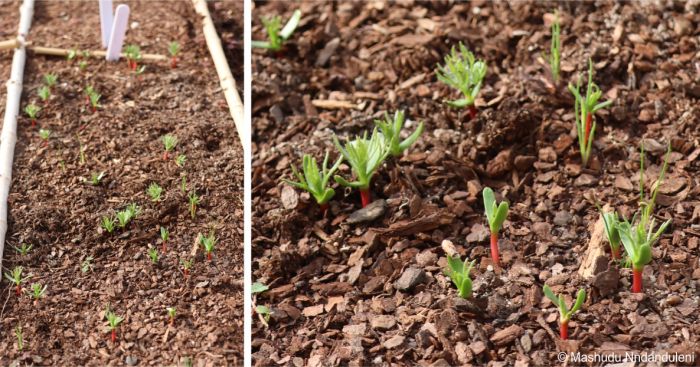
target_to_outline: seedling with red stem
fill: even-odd
[[[399,110],[395,112],[393,119],[389,117],[388,113],[384,113],[384,120],[375,120],[374,122],[381,131],[384,137],[391,155],[394,157],[400,157],[406,149],[408,149],[418,138],[422,134],[424,127],[423,123],[421,122],[415,131],[404,140],[400,141],[400,135],[405,119],[403,111]]]
[[[327,168],[328,164],[329,156],[328,152],[326,152],[321,169],[319,169],[316,159],[310,155],[304,154],[302,161],[302,169],[303,175],[299,172],[295,166],[291,164],[291,169],[298,182],[282,179],[282,181],[292,186],[308,191],[314,198],[324,214],[328,208],[328,203],[335,194],[335,190],[327,186],[331,177],[342,163],[343,157],[339,157],[330,169]]]
[[[177,57],[179,53],[180,49],[180,46],[178,42],[174,41],[168,44],[168,51],[171,57],[171,61],[170,65],[173,69],[177,67]]]
[[[93,87],[88,85],[85,89],[85,91],[88,103],[91,108],[93,113],[96,112],[97,109],[102,107],[100,103],[99,102],[101,98],[101,94],[95,91]]]
[[[618,227],[620,223],[620,219],[615,211],[604,213],[601,210],[601,215],[603,219],[605,227],[608,240],[610,244],[611,252],[611,257],[613,260],[617,260],[621,259],[620,250],[620,236],[619,232]]]
[[[47,129],[41,129],[39,131],[39,135],[40,137],[44,142],[43,146],[48,147],[49,140],[50,134],[51,136],[51,131]]]
[[[119,325],[124,319],[121,317],[117,315],[112,311],[111,311],[108,306],[106,313],[105,317],[106,317],[110,333],[111,333],[111,339],[112,343],[115,343],[117,339],[117,335],[116,330]]]
[[[148,255],[151,262],[154,265],[158,263],[159,257],[158,250],[154,247],[150,247],[147,251],[147,255]]]
[[[129,45],[124,48],[124,53],[129,69],[133,71],[137,71],[138,65],[138,61],[140,61],[142,57],[139,46],[135,45]]]
[[[500,262],[498,244],[498,233],[507,216],[509,208],[509,204],[504,201],[499,204],[496,203],[496,200],[492,189],[488,187],[483,189],[483,196],[485,211],[489,225],[491,235],[490,240],[491,256],[495,266],[500,266]]]
[[[580,88],[581,78],[579,77],[575,89],[571,82],[568,87],[575,98],[575,121],[579,146],[581,154],[583,166],[587,166],[595,133],[596,123],[593,115],[598,111],[612,104],[611,100],[599,103],[597,103],[603,93],[596,84],[592,81],[593,73],[593,64],[589,58],[588,82],[585,97],[580,94]]]
[[[21,283],[28,279],[22,277],[23,268],[21,266],[17,266],[9,273],[5,272],[5,277],[11,282],[15,285],[15,292],[17,297],[21,296],[22,292],[22,288]]]
[[[460,41],[459,46],[459,51],[453,46],[450,54],[445,57],[445,66],[438,65],[436,72],[438,80],[459,91],[463,94],[463,98],[446,102],[450,107],[457,108],[462,108],[469,107],[470,119],[476,118],[477,110],[474,104],[476,97],[480,90],[484,76],[486,75],[487,67],[486,63],[482,60],[476,60],[475,56]]]
[[[547,284],[543,286],[543,291],[546,297],[552,301],[552,303],[558,307],[560,314],[560,336],[561,340],[568,340],[568,324],[573,314],[579,310],[585,301],[586,297],[586,293],[583,288],[578,291],[576,300],[572,308],[568,309],[563,295],[556,296]]]
[[[31,121],[32,127],[33,129],[36,125],[36,121],[38,112],[42,109],[41,108],[32,103],[31,103],[25,107],[24,112],[27,114]]]
[[[457,288],[459,296],[466,299],[471,297],[472,293],[472,281],[470,276],[470,272],[475,263],[475,259],[469,263],[466,257],[463,263],[459,257],[453,257],[448,255],[447,262],[449,267],[445,270],[445,274],[450,278]]]
[[[37,93],[40,98],[44,103],[45,105],[48,104],[48,101],[51,95],[51,93],[49,87],[45,86],[42,86],[38,91]]]
[[[32,297],[34,300],[34,305],[37,306],[40,299],[44,297],[47,287],[46,285],[42,286],[40,283],[34,283],[31,285]]]
[[[193,191],[188,194],[188,198],[191,217],[193,219],[194,219],[196,215],[197,205],[201,202],[201,198]]]
[[[168,314],[169,320],[169,325],[171,325],[171,327],[174,323],[174,321],[176,314],[176,308],[174,307],[167,307],[166,310]]]
[[[183,269],[183,274],[186,279],[189,275],[189,271],[192,266],[194,263],[194,259],[189,260],[185,261],[181,259],[180,260],[181,265],[182,263]]]
[[[390,153],[389,149],[383,136],[379,133],[377,128],[375,128],[370,139],[367,139],[367,133],[351,141],[347,141],[343,147],[336,136],[333,136],[333,140],[336,147],[341,153],[344,158],[349,162],[356,181],[350,182],[338,175],[334,176],[335,181],[339,184],[343,186],[359,189],[360,191],[363,208],[367,206],[371,201],[370,187],[371,179],[375,172],[383,163]]]
[[[178,143],[178,140],[176,136],[169,134],[160,137],[164,147],[163,160],[168,160],[169,158],[169,154],[175,147]]]
[[[214,231],[210,232],[209,236],[204,237],[201,233],[197,235],[199,236],[200,242],[204,249],[207,255],[207,260],[210,261],[212,260],[212,254],[214,250],[217,240],[213,232]]]
[[[551,75],[554,86],[557,86],[559,82],[560,66],[560,50],[561,46],[560,39],[560,26],[559,15],[555,11],[555,19],[551,26],[551,38],[550,53],[547,58],[549,62]]]
[[[302,15],[300,10],[295,10],[292,16],[282,29],[281,26],[281,19],[278,15],[271,18],[262,18],[261,20],[265,28],[268,37],[268,41],[251,41],[251,47],[267,49],[274,52],[278,52],[282,49],[283,43],[289,39],[297,27]]]
[[[56,85],[57,81],[57,75],[52,73],[48,73],[43,75],[45,85],[49,88],[53,88]]]
[[[26,243],[22,243],[20,247],[17,247],[13,246],[16,252],[17,252],[22,256],[26,256],[33,246],[34,245],[29,245],[29,247]]]
[[[167,250],[167,244],[169,236],[169,232],[167,228],[161,226],[160,229],[160,234],[162,242],[162,251],[164,254]]]

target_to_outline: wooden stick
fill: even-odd
[[[33,42],[26,42],[25,45],[28,49],[37,54],[56,56],[68,56],[72,51],[82,55],[87,52],[87,56],[103,58],[106,56],[106,51],[99,50],[95,51],[85,50],[69,49],[49,47],[37,46],[33,45]],[[12,40],[0,41],[0,50],[7,49],[11,49],[19,47],[20,43],[17,39],[10,39]],[[159,61],[169,60],[165,55],[153,54],[142,54],[142,60]],[[124,58],[127,56],[122,52],[119,57]]]
[[[206,3],[204,0],[192,0],[196,12],[203,17],[203,30],[206,42],[215,65],[219,80],[237,130],[240,139],[245,148],[244,139],[248,133],[247,125],[244,118],[243,105],[235,86],[235,80],[232,75],[222,47],[220,39],[217,33]]]
[[[13,49],[19,47],[19,42],[15,39],[9,39],[11,40],[1,41],[0,42],[0,50],[11,49]]]
[[[26,48],[22,46],[30,29],[34,8],[34,0],[24,0],[20,8],[20,18],[17,41],[19,45],[14,52],[10,78],[7,84],[7,99],[3,121],[2,131],[0,135],[0,270],[3,256],[3,251],[8,224],[7,220],[8,214],[8,199],[12,175],[12,165],[14,157],[14,150],[17,137],[17,121],[19,113],[26,56]]]

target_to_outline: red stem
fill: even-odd
[[[169,158],[169,153],[166,151],[164,151],[163,156],[163,160],[168,160]]]
[[[477,110],[475,106],[473,104],[469,106],[469,109],[470,119],[474,119],[475,118],[477,114]]]
[[[212,254],[213,253],[209,252],[208,251],[207,256],[208,261],[211,261],[212,259]]]
[[[568,321],[565,321],[560,323],[560,336],[561,340],[567,340],[568,338]]]
[[[32,126],[31,124],[32,128],[34,128],[36,127],[36,121],[37,120],[33,119],[31,121]]]
[[[170,65],[172,69],[176,68],[177,66],[177,59],[176,57],[172,57],[171,60],[171,65]]]
[[[620,253],[620,249],[619,247],[615,249],[611,249],[612,255],[612,259],[615,260],[619,260],[621,258]]]
[[[189,269],[185,268],[184,271],[184,276],[187,277],[188,277],[189,273]]]
[[[371,194],[368,188],[364,189],[360,189],[360,190],[362,205],[363,208],[367,206],[372,201],[371,198]]]
[[[491,249],[491,256],[495,266],[500,266],[499,256],[498,241],[498,233],[491,233],[490,247]]]
[[[16,296],[20,296],[21,294],[21,285],[17,285],[16,288]]]
[[[116,333],[116,329],[112,329],[111,334],[111,340],[113,343],[116,342],[116,337],[117,337]]]
[[[587,146],[588,144],[588,139],[590,134],[592,123],[592,114],[590,113],[588,113],[586,119],[585,132],[584,141],[584,145]]]
[[[327,203],[323,203],[325,204],[319,204],[319,206],[323,217],[324,215],[324,218],[329,208],[329,204]]]
[[[643,271],[643,268],[638,269],[634,268],[633,269],[633,279],[632,292],[635,293],[641,293],[642,291],[643,276],[642,278]]]
[[[165,253],[167,251],[166,242],[167,241],[163,241],[162,244],[162,252]]]

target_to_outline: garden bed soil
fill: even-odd
[[[223,48],[225,54],[232,73],[236,81],[236,88],[241,98],[243,98],[243,89],[244,75],[243,68],[244,64],[243,53],[243,37],[244,33],[243,24],[243,1],[230,1],[216,1],[208,2],[209,9],[214,23],[221,40]]]
[[[40,104],[36,93],[46,72],[58,74],[58,83],[48,104],[42,105],[38,125],[53,132],[46,148],[24,114],[20,117],[9,205],[9,229],[6,240],[3,272],[21,265],[30,282],[48,285],[46,296],[35,307],[27,294],[18,299],[9,283],[3,279],[0,320],[0,365],[180,365],[189,357],[195,366],[242,364],[242,280],[243,269],[242,242],[242,150],[201,31],[201,24],[190,2],[129,2],[131,9],[127,42],[140,45],[143,53],[167,54],[167,42],[178,40],[182,50],[176,70],[167,63],[144,62],[146,70],[140,77],[129,71],[125,62],[111,63],[91,58],[82,72],[77,61],[28,53],[22,108],[30,101]],[[37,1],[29,39],[37,44],[55,47],[93,49],[100,47],[97,3]],[[99,229],[100,218],[131,203],[137,203],[143,211],[132,223],[110,235]],[[19,1],[0,7],[1,35],[15,35]],[[160,246],[159,226],[168,227],[171,237],[158,265],[152,265],[146,253],[149,246]],[[125,319],[118,329],[117,343],[109,341],[104,314],[107,305]],[[201,247],[196,246],[198,232],[206,235],[212,230],[218,239],[212,262],[207,261]],[[186,174],[186,190],[197,192],[202,200],[194,220],[189,215],[187,196],[180,189],[182,174]],[[102,108],[91,114],[83,89],[90,84],[102,95]],[[174,154],[164,162],[161,136],[170,133],[180,138]],[[162,202],[151,202],[144,190],[154,181],[164,189]],[[0,53],[1,76],[6,80],[12,52]],[[106,175],[98,187],[83,182],[91,173],[104,171]],[[13,329],[21,324],[26,348],[19,353]],[[179,259],[195,259],[188,279],[184,279]],[[21,256],[12,248],[25,242],[34,246],[27,256]],[[176,307],[177,313],[173,327],[169,327],[166,307]],[[184,168],[177,167],[173,158],[180,153],[188,157]],[[85,163],[80,162],[81,143],[84,148]],[[91,256],[92,260],[83,273],[84,262]]]
[[[303,3],[301,24],[281,54],[273,55],[257,49],[253,54],[253,279],[271,286],[255,300],[273,309],[269,329],[255,318],[253,328],[253,357],[256,365],[485,365],[558,365],[557,352],[602,353],[628,351],[696,353],[700,346],[698,245],[700,241],[699,137],[700,57],[698,2],[630,3],[586,2],[537,5],[533,2],[424,3],[409,1],[391,5],[381,2]],[[373,179],[372,192],[386,212],[368,222],[349,224],[348,219],[360,206],[359,193],[338,188],[325,219],[311,198],[279,181],[291,176],[290,163],[298,166],[303,152],[322,158],[324,150],[337,154],[330,136],[353,136],[372,129],[374,119],[404,108],[409,132],[424,120],[426,131],[401,159],[389,161]],[[647,152],[647,192],[658,175],[667,143],[672,145],[669,171],[658,198],[657,219],[673,218],[673,223],[653,249],[653,261],[644,269],[645,293],[630,294],[631,272],[614,264],[602,264],[592,281],[577,273],[599,215],[593,203],[608,204],[630,219],[638,206],[639,144],[644,139]],[[558,6],[562,20],[562,79],[568,83],[587,70],[589,56],[595,65],[595,80],[613,105],[597,114],[598,127],[590,167],[582,168],[574,126],[573,100],[563,84],[553,91],[542,52],[549,51],[551,11]],[[457,93],[437,81],[433,70],[460,40],[488,63],[488,72],[477,102],[478,116],[470,121],[467,112],[448,108],[442,100],[457,98]],[[492,271],[481,191],[487,185],[512,204],[500,241],[503,270]],[[447,261],[442,241],[449,240],[463,258],[476,259],[473,300],[464,302],[443,272]],[[582,310],[570,322],[570,341],[558,341],[557,309],[541,295],[545,283],[570,301],[580,287],[590,294]],[[253,39],[266,37],[259,18],[278,14],[287,20],[297,6],[286,2],[257,3],[253,15]],[[344,163],[340,174],[350,176],[349,167]]]

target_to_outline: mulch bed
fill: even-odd
[[[143,53],[167,54],[167,43],[178,39],[182,49],[177,69],[170,69],[169,63],[145,63],[146,71],[138,77],[128,70],[125,62],[113,63],[91,58],[82,72],[77,61],[28,54],[22,108],[30,101],[41,104],[36,94],[45,73],[56,73],[59,81],[48,104],[42,105],[38,125],[53,132],[46,148],[24,114],[20,117],[9,205],[9,230],[6,238],[3,272],[22,265],[28,284],[37,282],[48,285],[46,297],[35,306],[27,294],[18,299],[7,280],[1,282],[0,341],[0,365],[182,365],[189,357],[195,366],[242,364],[242,287],[243,261],[242,150],[201,31],[201,24],[190,2],[142,2],[129,2],[131,12],[127,43],[139,44]],[[37,2],[29,39],[38,44],[57,47],[88,49],[99,47],[99,22],[96,2]],[[137,203],[143,211],[132,223],[110,235],[99,229],[100,218],[131,203]],[[0,35],[9,38],[16,34],[19,1],[0,3]],[[161,254],[158,265],[152,265],[146,253],[148,246],[160,246],[159,226],[168,227],[170,234],[167,251]],[[103,311],[107,306],[126,319],[119,327],[117,343],[110,342]],[[212,262],[208,262],[201,247],[196,246],[198,232],[205,235],[213,231],[218,239]],[[102,94],[102,109],[91,114],[83,90],[89,84]],[[186,192],[196,191],[202,199],[194,219],[189,214],[187,194],[181,191],[181,177],[186,174]],[[163,160],[162,134],[175,134],[180,140],[168,162]],[[152,181],[164,188],[162,202],[152,202],[144,192]],[[12,52],[0,54],[0,78],[7,80]],[[107,174],[99,186],[90,186],[82,180],[101,170]],[[23,327],[25,351],[17,351],[14,327]],[[195,259],[189,277],[185,280],[179,260]],[[27,256],[21,256],[12,248],[25,242],[34,246]],[[168,326],[167,306],[178,309],[173,327]],[[185,168],[176,167],[174,155],[186,154]],[[86,161],[79,161],[82,145]]]
[[[699,290],[700,195],[699,176],[700,19],[697,2],[629,3],[583,2],[539,5],[525,1],[508,3],[477,1],[466,4],[408,2],[389,5],[381,2],[304,3],[299,6],[305,16],[283,53],[272,55],[257,49],[253,54],[253,279],[271,286],[255,300],[273,309],[269,329],[255,318],[253,326],[253,355],[256,365],[485,365],[558,365],[557,352],[696,352],[700,347]],[[423,120],[427,130],[403,158],[386,164],[373,179],[372,191],[384,212],[367,222],[351,224],[346,220],[360,207],[359,193],[338,188],[325,219],[310,196],[280,182],[307,152],[321,159],[326,149],[336,155],[330,136],[353,136],[372,129],[374,119],[404,108],[410,132]],[[653,248],[653,261],[645,268],[645,294],[630,294],[631,270],[606,263],[591,281],[581,277],[578,272],[599,215],[593,203],[609,204],[630,219],[638,207],[639,145],[645,139],[647,190],[658,175],[667,143],[673,147],[668,175],[658,196],[657,219],[673,218],[673,224]],[[562,78],[568,83],[587,70],[589,56],[595,65],[597,83],[614,105],[597,114],[598,128],[590,167],[581,167],[574,125],[573,99],[563,84],[554,94],[548,88],[549,69],[540,54],[549,50],[549,27],[543,24],[557,5],[562,17]],[[458,95],[436,79],[434,71],[452,45],[462,41],[490,66],[477,102],[478,116],[470,121],[467,112],[448,108],[442,101]],[[480,189],[487,185],[512,204],[500,241],[503,271],[492,271]],[[461,300],[443,270],[447,261],[441,243],[449,239],[463,257],[476,260],[473,301]],[[545,283],[570,299],[580,287],[590,294],[583,308],[570,322],[570,341],[558,341],[558,312],[540,291]],[[296,6],[286,2],[257,3],[253,15],[253,40],[266,37],[259,17],[280,14],[286,21]],[[335,101],[332,109],[324,108],[314,100]],[[340,173],[350,176],[346,163]]]

